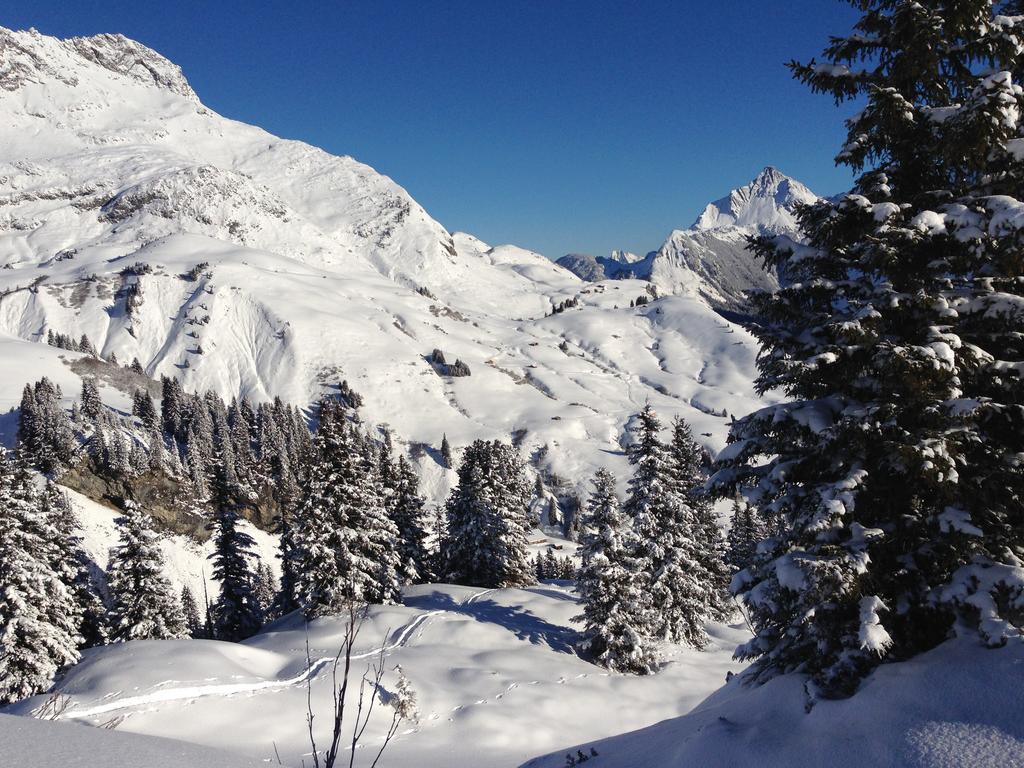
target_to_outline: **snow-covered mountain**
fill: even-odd
[[[622,469],[626,421],[649,400],[665,418],[683,414],[712,449],[722,446],[729,414],[747,413],[760,401],[751,388],[755,346],[747,332],[720,319],[696,293],[628,308],[649,284],[635,279],[587,283],[542,256],[513,246],[490,246],[469,235],[450,233],[393,181],[359,162],[219,116],[203,105],[177,67],[150,49],[116,34],[62,41],[39,33],[0,30],[0,320],[0,331],[14,343],[43,341],[49,331],[89,336],[103,357],[138,358],[150,376],[178,376],[189,389],[308,404],[345,378],[365,397],[364,420],[389,427],[405,446],[437,446],[445,432],[456,449],[475,438],[515,438],[525,452],[580,487],[599,465]],[[445,493],[452,476],[419,450],[425,492],[436,498]],[[468,364],[471,377],[441,376],[427,359],[435,348]],[[13,372],[1,398],[13,403],[23,382],[40,375],[30,367]],[[552,315],[567,299],[579,299],[573,308]]]
[[[572,254],[564,257],[557,262],[583,279],[628,278],[648,280],[663,294],[700,296],[717,307],[733,309],[743,306],[745,294],[751,290],[773,290],[778,288],[780,278],[772,271],[766,270],[746,248],[748,236],[755,234],[797,234],[796,207],[819,199],[807,187],[772,167],[767,167],[750,183],[733,191],[727,196],[708,204],[690,228],[673,231],[659,249],[642,258],[629,254],[625,258],[617,251],[609,258]]]

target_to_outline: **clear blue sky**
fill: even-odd
[[[791,80],[783,62],[819,53],[830,35],[848,31],[854,13],[839,0],[622,2],[562,0],[380,0],[305,2],[160,0],[8,0],[0,10],[0,25],[61,36],[119,32],[143,42],[181,65],[203,102],[220,113],[364,161],[398,181],[447,229],[468,231],[493,244],[512,242],[556,258],[569,250],[603,254],[617,247],[642,252],[658,247],[672,228],[688,226],[707,202],[750,180],[765,165],[772,164],[824,194],[847,189],[851,175],[831,160],[843,140],[843,111]]]

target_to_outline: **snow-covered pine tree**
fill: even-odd
[[[47,378],[43,378],[34,385],[26,385],[23,391],[17,436],[20,454],[41,472],[52,473],[70,466],[78,455],[78,448],[68,416],[61,405],[61,389]]]
[[[130,500],[124,500],[122,515],[115,519],[120,533],[120,543],[112,549],[108,567],[108,584],[113,604],[111,620],[111,638],[116,641],[126,641],[140,639],[164,639],[185,637],[187,633],[180,603],[170,583],[163,573],[163,560],[156,534],[149,516]]]
[[[446,434],[443,434],[440,450],[440,453],[442,461],[442,465],[447,469],[453,469],[453,462],[451,448]]]
[[[649,598],[648,623],[642,630],[650,636],[682,642],[701,648],[709,642],[703,623],[712,616],[710,608],[715,581],[704,567],[695,535],[700,527],[693,509],[675,490],[673,458],[660,438],[661,425],[652,408],[648,404],[637,417],[636,442],[628,448],[628,459],[634,468],[624,509],[632,521],[630,544],[632,548],[632,562],[639,569],[638,578],[642,578]]]
[[[525,466],[513,446],[496,441],[477,440],[464,451],[458,471],[459,484],[452,491],[447,502],[447,534],[443,544],[444,569],[448,580],[462,584],[490,587],[520,586],[534,582],[534,572],[527,549],[527,510],[531,487],[525,472]]]
[[[549,548],[543,554],[544,563],[543,570],[545,579],[559,579],[559,564],[553,550]]]
[[[277,581],[270,566],[261,560],[255,575],[253,590],[255,601],[259,609],[262,623],[266,623],[277,618],[275,611],[275,599],[278,592]]]
[[[64,532],[53,530],[49,517],[43,512],[35,489],[23,483],[33,483],[27,472],[14,470],[5,452],[0,449],[0,706],[47,690],[60,667],[78,661],[76,618],[73,613],[73,596],[53,564],[56,543]]]
[[[181,598],[181,604],[184,620],[188,635],[195,639],[206,638],[206,626],[200,615],[199,607],[193,594],[188,585],[182,587]]]
[[[96,350],[90,339],[86,334],[82,334],[79,343],[79,350],[91,356],[96,357]]]
[[[718,524],[712,497],[705,491],[707,458],[706,451],[694,440],[691,428],[685,420],[678,416],[673,420],[671,441],[668,446],[673,492],[692,512],[696,527],[690,534],[696,545],[696,556],[709,580],[707,584],[707,616],[718,621],[726,621],[734,613],[729,594],[730,573],[726,558],[725,541]]]
[[[299,491],[291,471],[286,471],[283,476],[285,480],[277,487],[280,512],[275,521],[275,529],[279,536],[278,558],[281,564],[281,577],[272,613],[276,616],[283,616],[300,608],[297,593],[299,558],[294,520],[299,499]],[[282,460],[287,461],[282,455]]]
[[[1024,329],[1022,265],[1024,176],[1021,49],[1024,37],[1021,3],[864,0],[854,34],[833,39],[819,61],[791,64],[797,78],[840,102],[858,99],[858,113],[847,121],[848,140],[836,160],[860,173],[852,192],[798,211],[804,244],[782,237],[762,237],[753,246],[769,265],[785,269],[792,285],[758,300],[759,389],[785,392],[790,400],[737,421],[720,460],[719,484],[725,494],[740,484],[779,534],[766,541],[738,590],[749,607],[757,636],[738,650],[741,658],[753,660],[752,679],[761,681],[797,668],[810,674],[819,696],[848,696],[881,661],[906,658],[940,643],[954,626],[977,626],[986,641],[997,645],[1019,625],[1024,602],[1020,566],[1024,543],[1024,467],[1018,459],[1024,449]]]
[[[146,390],[139,389],[134,392],[133,399],[133,415],[139,418],[143,425],[148,429],[156,427],[160,422],[160,418],[152,398]]]
[[[428,538],[424,498],[419,494],[419,478],[404,455],[399,457],[395,470],[395,493],[392,500],[390,514],[398,532],[399,573],[403,584],[423,583],[430,580],[432,575],[432,564],[427,542]]]
[[[153,472],[159,472],[164,470],[167,459],[167,451],[165,450],[163,434],[158,425],[154,425],[148,430],[147,447],[146,468]]]
[[[214,635],[217,639],[236,642],[254,635],[261,626],[261,610],[255,595],[251,567],[253,539],[239,527],[238,503],[235,498],[235,486],[230,482],[223,462],[218,461],[212,485],[211,520],[207,527],[210,531],[213,548],[209,558],[213,564],[213,576],[219,583],[219,591],[212,607]]]
[[[583,613],[573,619],[583,623],[584,627],[578,648],[582,654],[615,671],[645,674],[655,670],[657,659],[653,644],[646,636],[648,596],[645,591],[645,580],[633,558],[628,537],[628,521],[621,511],[615,489],[615,478],[606,470],[599,470],[593,481],[594,488],[588,504],[581,549],[582,564],[576,576],[578,592]]]
[[[67,496],[53,482],[48,482],[38,501],[42,527],[41,532],[48,550],[50,568],[57,576],[61,586],[50,595],[48,612],[52,624],[74,638],[78,646],[82,646],[84,641],[82,631],[86,621],[86,608],[96,611],[95,596],[81,593],[82,587],[91,586],[91,581],[81,573],[88,560],[81,546],[81,539],[77,533],[80,527]],[[31,484],[28,497],[36,497],[36,489],[30,478],[25,478]],[[89,617],[91,625],[94,617]]]
[[[340,613],[348,601],[392,602],[398,594],[398,558],[396,548],[397,531],[385,513],[372,467],[367,463],[359,435],[347,426],[344,409],[338,403],[323,401],[320,408],[320,421],[306,483],[306,493],[295,519],[297,598],[308,617]]]
[[[538,581],[542,581],[548,578],[546,566],[546,561],[543,553],[538,552],[533,561],[536,578]]]
[[[163,376],[161,380],[162,384],[161,405],[161,416],[164,430],[170,435],[180,440],[185,436],[181,431],[183,413],[182,402],[184,394],[180,384],[175,378]]]
[[[82,387],[80,401],[80,411],[83,417],[92,422],[96,421],[99,417],[102,410],[102,402],[99,393],[95,377],[87,376],[82,379]]]
[[[756,508],[738,494],[733,503],[730,528],[727,539],[727,550],[726,561],[734,572],[742,571],[753,564],[758,543],[769,534]]]

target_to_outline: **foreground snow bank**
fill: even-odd
[[[581,608],[566,582],[550,582],[528,589],[487,590],[451,585],[424,585],[406,589],[403,606],[373,606],[357,642],[354,670],[357,679],[385,646],[385,687],[394,691],[394,667],[399,663],[417,693],[420,722],[404,724],[382,764],[423,768],[506,768],[565,744],[598,739],[684,714],[722,684],[727,672],[738,670],[730,655],[746,630],[710,625],[713,641],[707,651],[665,646],[666,667],[649,677],[614,675],[579,658],[571,649],[579,627],[570,620]],[[90,725],[116,724],[116,730],[176,738],[277,763],[275,749],[286,766],[310,765],[306,717],[307,681],[311,680],[318,738],[326,742],[330,710],[330,659],[336,652],[346,624],[339,618],[318,619],[307,626],[292,614],[242,644],[207,641],[139,641],[89,650],[55,687],[68,700],[62,718]],[[368,730],[355,764],[368,765],[380,744],[386,712]],[[28,714],[47,698],[36,697],[9,708],[12,713]],[[306,667],[307,642],[313,665]]]
[[[755,688],[747,688],[734,679],[687,715],[636,731],[582,746],[585,755],[595,748],[594,768],[677,768],[681,766],[747,766],[765,768],[800,765],[860,768],[867,766],[904,766],[916,768],[1024,766],[1024,643],[1017,642],[998,650],[986,650],[975,638],[955,639],[910,661],[888,665],[877,670],[851,700],[819,702],[806,714],[803,678],[794,674]],[[524,764],[530,768],[564,768],[566,752],[577,753],[574,746]]]
[[[61,768],[112,768],[116,766],[142,766],[149,768],[255,768],[261,761],[179,741],[22,717],[0,715],[0,749],[3,755],[3,765],[9,768],[42,768],[46,766]]]

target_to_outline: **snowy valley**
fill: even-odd
[[[445,229],[398,184],[366,165],[219,115],[204,105],[178,66],[142,44],[115,34],[66,39],[0,28],[0,441],[0,594],[0,764],[21,767],[325,766],[339,699],[349,707],[337,764],[455,768],[667,768],[679,766],[1024,766],[1022,561],[990,563],[981,544],[960,567],[932,602],[962,610],[941,643],[925,643],[898,663],[878,664],[894,641],[882,624],[890,607],[857,587],[836,678],[854,669],[856,696],[828,688],[815,664],[791,664],[756,686],[745,682],[769,625],[784,646],[783,603],[806,591],[817,562],[831,586],[867,571],[888,523],[845,520],[868,471],[837,459],[823,491],[792,452],[858,441],[839,429],[860,404],[785,380],[803,350],[767,355],[757,336],[780,318],[756,317],[750,294],[834,288],[806,272],[825,253],[802,235],[799,211],[830,206],[882,238],[898,227],[930,236],[964,225],[960,209],[902,222],[899,206],[852,195],[824,198],[772,166],[704,209],[689,228],[673,230],[652,253],[570,254],[559,259]],[[783,551],[784,518],[814,492],[823,502],[805,526],[829,540],[825,555],[804,540]],[[980,517],[950,502],[929,525],[959,542],[983,538]],[[959,346],[937,325],[920,345],[923,370],[942,372]],[[974,474],[929,442],[924,478]],[[858,355],[834,346],[797,361],[814,372]],[[984,400],[968,384],[946,399],[966,422]],[[784,341],[795,347],[834,329],[824,320]],[[791,256],[765,268],[749,241]],[[9,556],[37,546],[45,574]],[[851,310],[838,336],[875,317]],[[76,627],[54,607],[77,602]],[[129,606],[133,591],[151,596],[155,606]],[[37,667],[33,643],[50,655]],[[793,626],[816,620],[810,607]],[[799,485],[790,496],[771,483]]]

